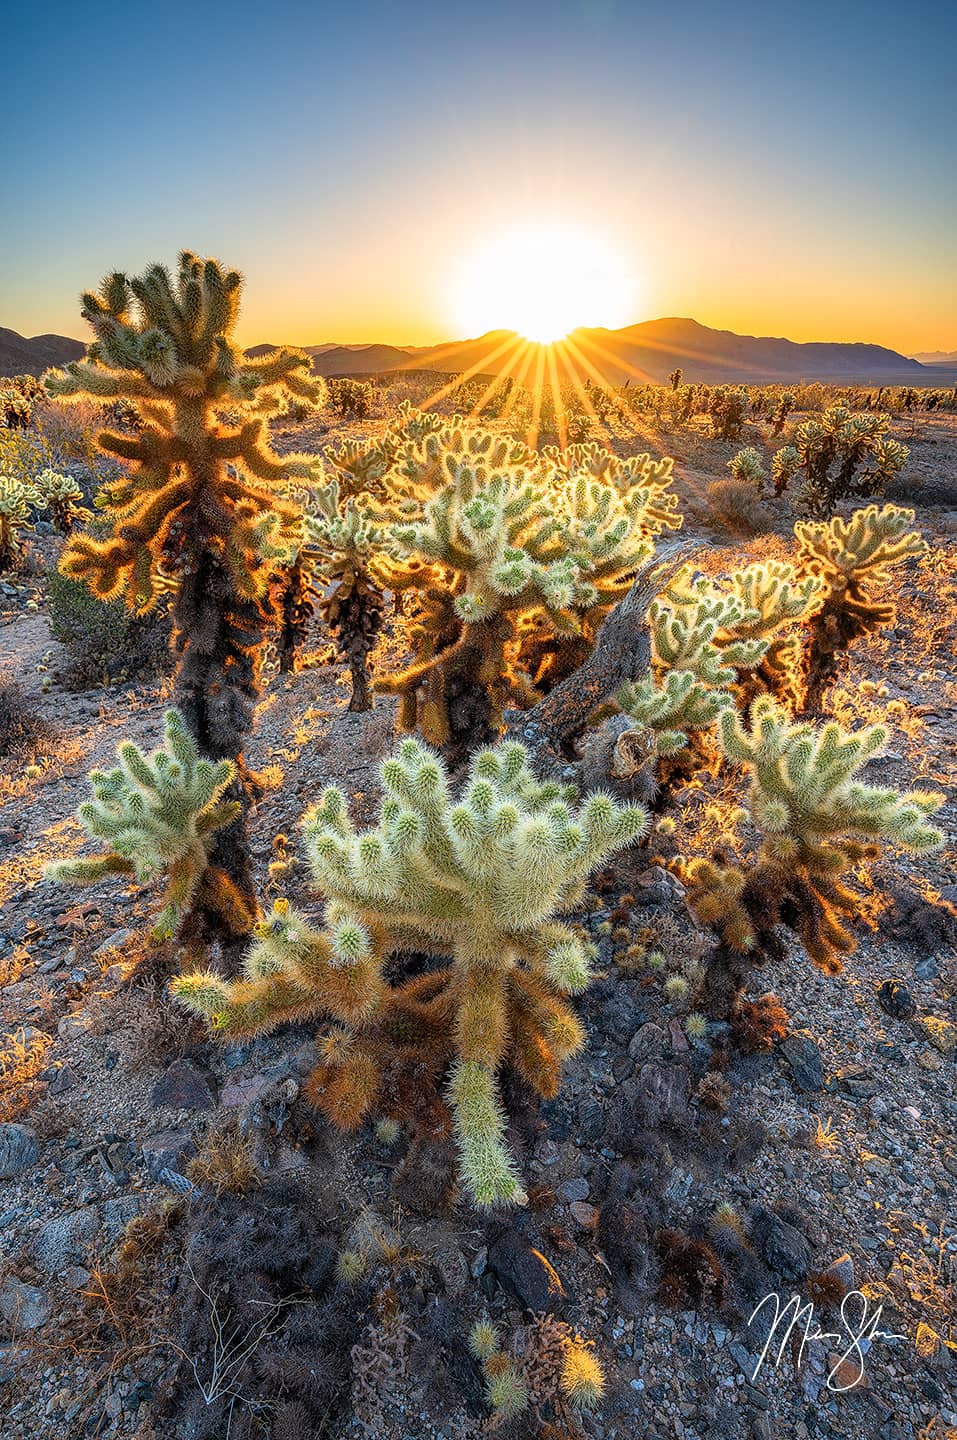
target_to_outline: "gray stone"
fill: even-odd
[[[634,1034],[629,1042],[628,1051],[629,1056],[637,1062],[644,1061],[661,1052],[663,1048],[665,1039],[665,1031],[652,1021],[642,1025]]]
[[[778,1045],[779,1053],[789,1068],[795,1084],[801,1091],[810,1092],[822,1090],[824,1085],[824,1074],[822,1058],[818,1046],[811,1037],[793,1032]]]
[[[33,1245],[33,1256],[40,1269],[51,1275],[59,1274],[70,1263],[81,1263],[87,1259],[90,1247],[97,1234],[100,1224],[99,1213],[93,1208],[87,1208],[55,1217],[43,1226]]]
[[[153,1087],[150,1099],[154,1106],[175,1109],[200,1110],[214,1108],[217,1103],[216,1082],[210,1074],[185,1060],[178,1060],[173,1063]]]
[[[877,993],[878,1001],[882,1009],[894,1019],[903,1020],[911,1018],[916,1012],[916,1002],[912,993],[903,981],[893,978],[884,981],[879,987]]]
[[[157,1133],[142,1142],[142,1152],[147,1171],[154,1180],[160,1181],[164,1171],[181,1172],[185,1165],[195,1154],[195,1147],[190,1133],[182,1130],[171,1130]]]
[[[508,1230],[489,1248],[488,1266],[502,1285],[524,1308],[528,1314],[554,1313],[562,1309],[570,1297],[566,1282],[547,1258],[524,1236],[513,1228]]]
[[[574,1177],[562,1183],[558,1188],[559,1195],[567,1201],[582,1201],[587,1200],[589,1193],[589,1185],[587,1180],[582,1177]]]
[[[129,942],[133,940],[135,932],[126,928],[120,928],[112,933],[101,942],[92,953],[92,958],[97,959],[112,950],[123,951],[129,946]]]
[[[750,1219],[750,1237],[755,1247],[773,1270],[788,1280],[801,1280],[807,1274],[810,1263],[810,1252],[807,1240],[794,1226],[759,1204],[752,1211]]]
[[[36,1329],[43,1325],[49,1317],[51,1308],[49,1300],[40,1288],[24,1283],[9,1275],[0,1285],[0,1316],[9,1327],[12,1334]]]
[[[14,1178],[35,1163],[38,1157],[39,1145],[36,1133],[28,1126],[14,1122],[0,1124],[0,1180]]]

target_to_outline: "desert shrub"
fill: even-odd
[[[28,700],[16,683],[5,683],[0,686],[0,758],[33,759],[39,753],[48,753],[56,736],[54,728],[37,714],[34,702]]]
[[[732,532],[744,535],[754,535],[764,533],[772,527],[773,519],[767,508],[762,502],[760,492],[751,480],[729,477],[710,482],[706,488],[706,496],[711,512],[720,525]]]
[[[567,998],[585,988],[590,978],[590,948],[554,914],[574,907],[592,868],[605,855],[634,839],[645,826],[644,810],[618,808],[604,795],[590,796],[577,811],[563,796],[563,786],[534,780],[521,745],[507,745],[475,754],[458,802],[439,759],[414,739],[407,739],[381,769],[385,794],[376,828],[356,834],[342,792],[332,787],[304,820],[314,880],[327,901],[325,932],[315,931],[283,901],[276,904],[245,964],[245,978],[231,985],[209,972],[175,979],[173,991],[223,1038],[257,1033],[288,1020],[324,1013],[338,1023],[320,1042],[320,1062],[307,1087],[310,1097],[336,1125],[352,1129],[376,1108],[398,1120],[408,1116],[399,1075],[402,1065],[415,1067],[417,1090],[451,1070],[448,1091],[464,1182],[479,1205],[516,1200],[522,1193],[516,1165],[505,1144],[505,1118],[497,1091],[497,1072],[510,1064],[533,1091],[550,1098],[558,1092],[562,1059],[580,1049],[585,1036]],[[409,950],[434,957],[434,966],[404,981],[389,982],[386,966]]]
[[[235,923],[256,910],[245,818],[251,795],[241,755],[257,695],[264,634],[275,625],[273,572],[302,525],[296,508],[277,499],[275,484],[294,475],[310,477],[316,463],[303,457],[276,457],[267,444],[265,426],[290,398],[322,399],[323,383],[310,379],[310,358],[301,351],[280,350],[256,359],[244,357],[235,340],[242,282],[239,273],[183,251],[175,279],[159,264],[133,280],[116,272],[83,298],[83,314],[96,335],[86,358],[46,377],[50,394],[100,403],[123,399],[137,405],[145,427],[137,434],[101,432],[96,439],[101,451],[130,463],[124,475],[97,497],[111,531],[104,540],[91,533],[72,534],[60,560],[61,573],[86,584],[99,600],[124,599],[133,613],[146,614],[169,594],[176,651],[175,700],[201,752],[234,765],[232,796],[240,808],[215,839],[216,863],[246,900],[218,912],[214,901],[227,891],[199,887],[195,923],[226,948],[236,940]],[[237,406],[236,424],[223,422],[222,409]]]
[[[170,649],[171,624],[167,606],[161,604],[144,616],[135,615],[120,599],[107,601],[98,599],[80,582],[52,570],[47,576],[48,615],[52,634],[69,652],[70,662],[62,678],[70,689],[81,689],[168,673],[172,669],[173,659]]]
[[[372,416],[375,404],[376,388],[373,382],[346,378],[331,378],[328,383],[330,405],[335,414],[342,418],[349,416],[358,419],[367,419]]]

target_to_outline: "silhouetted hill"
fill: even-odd
[[[0,327],[0,375],[32,374],[39,375],[49,368],[62,366],[83,356],[87,347],[80,341],[54,334],[48,334],[27,338],[12,330]]]

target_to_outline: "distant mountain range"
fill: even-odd
[[[85,355],[86,347],[82,342],[54,334],[48,334],[27,338],[12,330],[0,327],[0,375],[30,374],[39,375],[49,367],[60,367]]]
[[[617,330],[583,328],[574,332],[556,351],[559,374],[568,379],[569,372],[609,384],[664,382],[676,367],[681,367],[685,382],[760,383],[815,381],[928,385],[946,384],[948,370],[957,370],[957,352],[938,352],[914,358],[877,345],[845,343],[797,343],[786,339],[746,336],[706,327],[691,319],[669,318],[645,322]],[[491,375],[511,373],[519,380],[534,379],[539,352],[511,331],[493,331],[479,338],[430,347],[397,346],[388,344],[343,345],[329,342],[303,347],[312,359],[314,371],[325,376],[372,375],[404,370]],[[44,335],[28,339],[11,330],[0,329],[0,374],[36,373],[83,356],[84,344],[64,336]],[[245,352],[254,357],[277,347],[261,343]]]

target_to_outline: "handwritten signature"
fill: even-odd
[[[840,1305],[841,1332],[826,1332],[815,1326],[813,1302],[802,1303],[801,1297],[795,1293],[783,1308],[780,1296],[773,1292],[765,1296],[754,1309],[748,1321],[750,1326],[766,1306],[773,1305],[773,1321],[766,1341],[751,1377],[753,1383],[767,1360],[770,1352],[778,1339],[777,1357],[771,1362],[775,1370],[781,1362],[786,1346],[796,1332],[801,1336],[795,1366],[800,1368],[808,1343],[813,1340],[829,1341],[836,1345],[847,1338],[848,1342],[827,1375],[826,1387],[834,1393],[843,1393],[858,1384],[863,1374],[865,1354],[874,1340],[904,1340],[907,1336],[891,1332],[884,1332],[879,1328],[883,1307],[879,1306],[869,1315],[867,1297],[858,1289],[846,1294]],[[847,1383],[840,1383],[839,1377],[844,1366],[849,1363],[851,1377]],[[860,1316],[853,1315],[860,1303]]]

